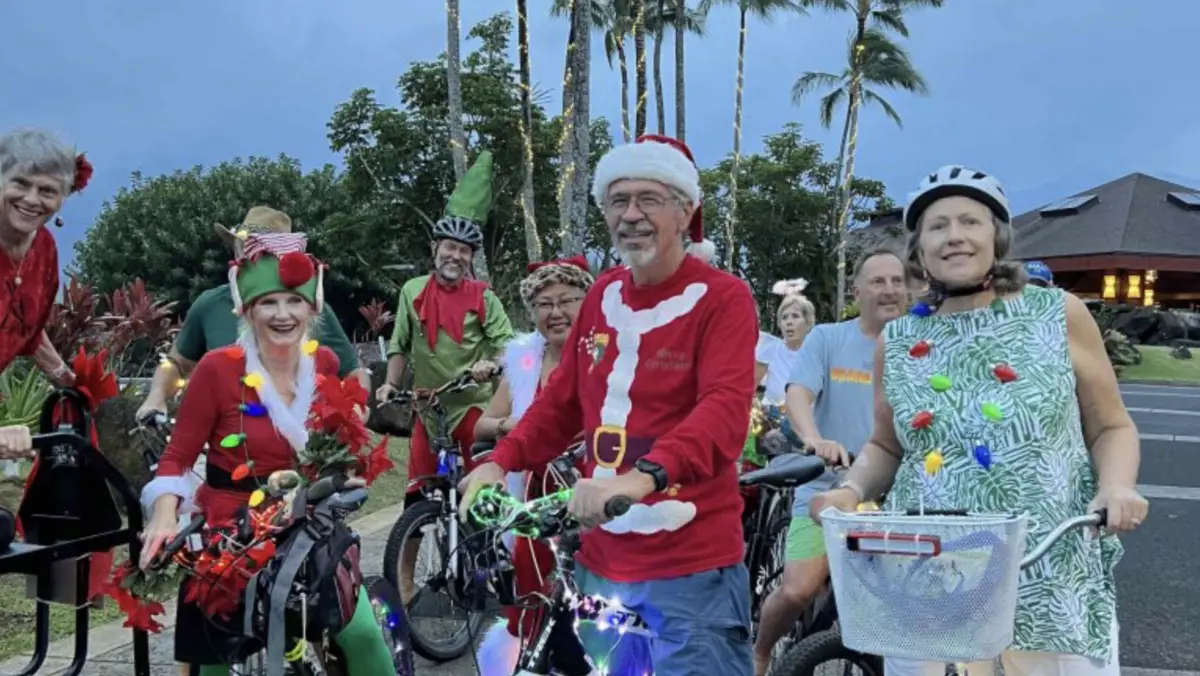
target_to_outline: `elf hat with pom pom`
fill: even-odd
[[[687,145],[677,139],[660,135],[642,135],[632,144],[615,147],[602,157],[595,168],[592,193],[597,205],[603,205],[611,184],[619,180],[633,179],[658,181],[679,191],[696,206],[688,228],[689,240],[688,253],[710,262],[715,258],[715,244],[704,237],[699,174],[692,154]]]
[[[237,257],[230,264],[229,281],[235,312],[239,316],[256,300],[268,294],[279,292],[292,292],[305,299],[320,313],[323,308],[323,281],[324,265],[306,252],[307,240],[304,233],[249,233],[240,243]]]

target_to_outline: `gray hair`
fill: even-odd
[[[49,176],[60,180],[63,186],[64,195],[69,193],[75,181],[75,152],[51,133],[40,129],[27,128],[16,130],[0,137],[0,177],[7,179],[16,175],[34,176],[39,175]]]
[[[816,325],[815,310],[815,306],[805,295],[798,293],[786,295],[780,302],[776,315],[776,323],[780,323],[785,310],[794,305],[798,306],[802,321],[811,328]]]
[[[990,272],[991,288],[999,295],[1006,295],[1016,293],[1022,290],[1028,282],[1028,276],[1022,263],[1009,260],[1014,235],[1011,223],[992,214],[994,229],[994,261]],[[938,281],[930,278],[920,260],[920,248],[919,241],[924,225],[922,217],[908,236],[906,251],[906,266],[910,277],[928,282],[928,288],[919,300],[935,307],[945,299],[946,290]]]

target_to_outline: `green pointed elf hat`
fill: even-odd
[[[447,203],[445,215],[470,221],[481,225],[487,222],[493,201],[493,154],[485,150],[480,153],[475,162],[468,170],[449,198]]]

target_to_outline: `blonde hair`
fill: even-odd
[[[785,296],[780,302],[776,314],[776,324],[781,323],[784,312],[792,306],[798,306],[802,321],[809,327],[814,326],[816,322],[815,315],[815,307],[811,301],[801,293],[794,293]]]
[[[994,261],[989,274],[990,286],[997,294],[1002,296],[1020,292],[1029,280],[1023,264],[1007,258],[1011,251],[1014,235],[1011,223],[998,217],[993,212],[992,219],[994,227]],[[920,258],[920,236],[923,230],[924,219],[922,214],[908,238],[906,249],[906,268],[911,278],[925,282],[928,286],[919,300],[935,308],[948,296],[948,291],[943,283],[930,277]]]

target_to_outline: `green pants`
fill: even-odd
[[[827,555],[822,527],[814,522],[809,516],[797,515],[792,517],[789,526],[786,539],[786,562],[809,560]]]
[[[377,624],[364,587],[360,591],[355,611],[349,623],[333,638],[333,642],[340,648],[345,659],[348,676],[375,676],[395,673],[392,657]],[[205,665],[200,668],[200,676],[230,676],[229,665]]]

